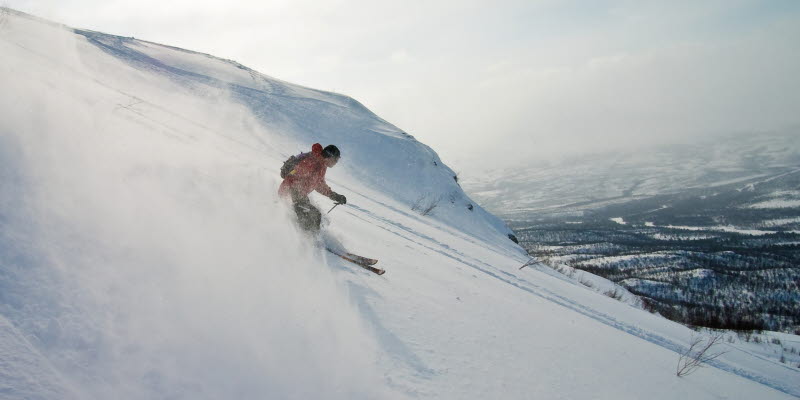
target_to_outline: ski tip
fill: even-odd
[[[375,272],[379,275],[381,275],[385,274],[386,271],[382,269],[380,269],[377,271]]]

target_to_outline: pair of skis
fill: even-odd
[[[332,249],[331,247],[326,247],[327,251],[341,258],[379,275],[383,275],[386,271],[374,266],[378,261],[377,259],[373,259],[361,256],[351,253],[339,250]],[[337,202],[334,205],[326,214],[328,214],[339,205],[344,204]]]
[[[340,251],[325,247],[327,251],[341,258],[359,266],[372,272],[378,275],[383,275],[385,272],[385,270],[378,268],[374,266],[378,261],[378,260],[365,257],[350,253]]]

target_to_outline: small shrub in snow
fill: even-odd
[[[9,11],[6,4],[4,3],[0,5],[0,28],[3,28],[6,23],[7,23]]]
[[[726,353],[725,351],[717,352],[712,350],[716,345],[723,340],[723,334],[716,334],[704,340],[702,336],[696,336],[692,338],[689,348],[683,353],[679,357],[676,374],[679,378],[690,374],[707,363]]]
[[[750,342],[752,338],[752,333],[750,332],[738,332],[738,337],[739,335],[740,339],[744,339],[746,342]]]
[[[656,307],[654,306],[654,302],[653,300],[646,297],[641,297],[642,307],[645,310],[651,313],[655,314],[657,311]]]
[[[603,293],[607,296],[619,301],[621,301],[623,297],[622,292],[617,288],[612,289],[614,290],[607,290],[607,291]]]
[[[449,200],[451,204],[455,204],[455,203],[457,199],[457,193],[455,192],[451,192],[448,196],[448,200]]]
[[[411,209],[415,211],[424,216],[430,214],[438,205],[443,197],[427,193],[428,194],[423,194],[416,200]]]

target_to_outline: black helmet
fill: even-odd
[[[334,145],[327,145],[323,150],[322,154],[324,158],[328,158],[332,157],[336,158],[340,158],[340,152],[338,148]]]

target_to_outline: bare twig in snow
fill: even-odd
[[[680,355],[676,371],[677,377],[682,377],[690,374],[707,363],[726,353],[726,351],[715,352],[711,349],[723,340],[723,334],[716,334],[705,339],[701,336],[697,336],[692,338],[689,348],[684,353]]]
[[[429,214],[437,207],[441,200],[443,196],[436,196],[432,194],[428,193],[420,196],[412,206],[411,210],[415,211],[424,216]]]

